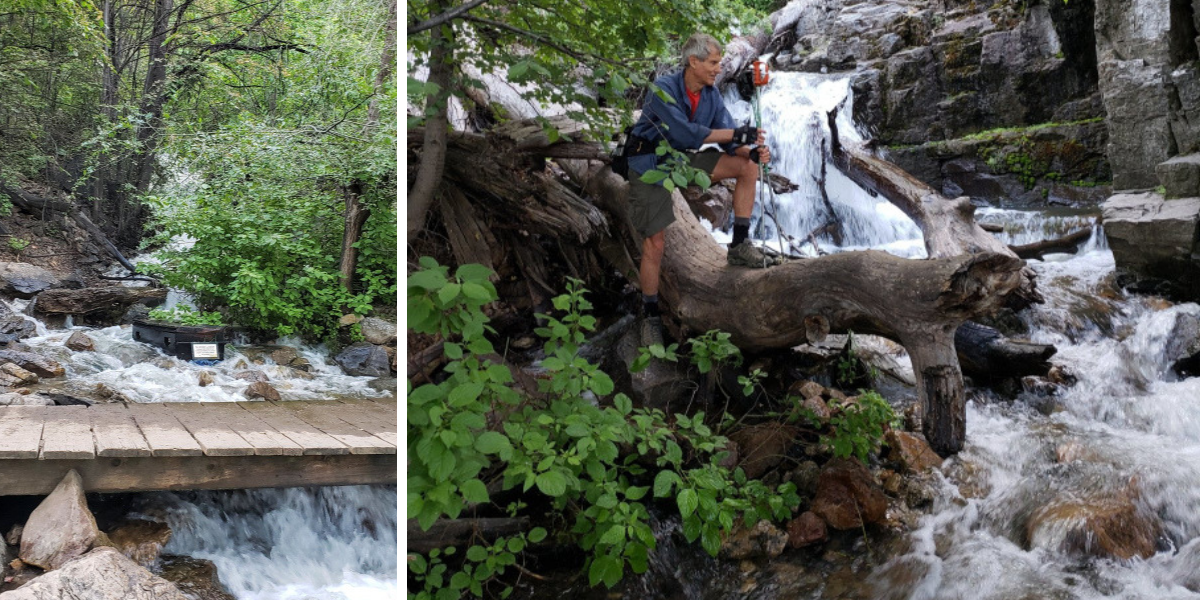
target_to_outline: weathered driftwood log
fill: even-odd
[[[976,323],[966,322],[955,333],[956,346],[963,372],[976,380],[987,381],[1047,374],[1052,366],[1048,361],[1056,352],[1055,346],[1007,338],[996,329]]]
[[[965,409],[962,378],[954,343],[954,332],[966,319],[998,309],[1006,295],[1022,283],[1022,260],[989,251],[928,260],[908,260],[877,251],[851,252],[793,262],[762,271],[727,267],[724,251],[691,213],[681,195],[675,194],[676,222],[667,228],[661,294],[684,330],[701,331],[717,328],[731,333],[733,343],[746,350],[789,348],[809,340],[809,332],[852,331],[881,335],[901,342],[912,358],[924,415],[924,432],[932,447],[944,455],[961,450],[965,437]],[[616,210],[625,203],[627,184],[605,167],[594,169],[584,189],[600,206]]]
[[[1024,245],[1010,247],[1017,256],[1023,259],[1035,258],[1042,259],[1047,253],[1058,252],[1075,252],[1079,244],[1086,242],[1091,236],[1094,229],[1090,226],[1056,239],[1046,240]]]
[[[38,294],[34,310],[40,314],[79,315],[91,315],[99,313],[113,314],[119,317],[130,306],[139,302],[151,305],[160,303],[166,299],[167,288],[130,288],[114,286],[71,290],[67,289],[47,290]]]
[[[881,195],[899,208],[921,228],[929,258],[935,258],[989,252],[1016,257],[1012,250],[978,225],[974,218],[975,208],[967,197],[948,199],[896,165],[878,157],[859,145],[839,138],[837,130],[835,109],[828,114],[828,122],[831,132],[831,158],[835,166],[864,189]],[[1036,288],[1036,276],[1031,268],[1024,267],[1021,285],[1010,293],[1006,306],[1017,310],[1044,300]]]
[[[415,518],[407,521],[407,545],[409,550],[427,554],[430,550],[452,546],[464,546],[477,541],[491,541],[498,537],[528,531],[532,527],[528,517],[515,518],[468,518],[435,521],[428,531],[422,531]]]

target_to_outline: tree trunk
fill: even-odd
[[[395,0],[390,0],[385,42],[380,62],[380,68],[376,75],[374,84],[375,96],[369,103],[367,121],[364,127],[364,131],[370,131],[379,124],[379,105],[378,98],[382,91],[385,83],[391,76],[395,61],[397,4]]]
[[[415,180],[408,192],[407,235],[411,239],[423,228],[427,212],[433,204],[436,191],[442,179],[445,163],[447,132],[449,125],[448,115],[453,55],[453,35],[450,27],[436,27],[431,30],[433,42],[430,59],[430,71],[428,83],[437,85],[439,89],[435,93],[426,95],[427,105],[436,109],[425,124],[425,137],[420,158],[420,163]],[[435,2],[432,13],[441,13],[446,7],[446,2]]]
[[[363,190],[360,182],[354,182],[343,190],[345,208],[344,217],[344,230],[341,250],[340,271],[341,284],[346,291],[352,293],[353,280],[356,268],[357,250],[354,244],[359,240],[364,225],[370,213],[369,209],[360,201]]]

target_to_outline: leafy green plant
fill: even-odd
[[[29,239],[17,237],[10,237],[8,241],[8,245],[18,256],[32,243]]]
[[[831,448],[835,457],[843,458],[854,456],[865,464],[870,453],[877,450],[887,427],[892,428],[899,427],[900,420],[886,400],[874,391],[860,390],[860,395],[853,401],[843,401],[835,400],[830,403],[834,413],[829,422],[831,433],[821,438],[822,443]]]
[[[715,367],[718,368],[727,364],[740,365],[742,360],[740,350],[729,341],[731,334],[717,330],[710,330],[704,334],[688,341],[691,352],[691,359],[702,374],[707,373]]]
[[[572,525],[567,533],[588,553],[586,568],[590,584],[614,586],[627,570],[645,572],[654,543],[646,501],[676,496],[689,541],[699,539],[706,550],[715,555],[722,533],[727,533],[739,517],[750,523],[760,518],[784,519],[800,501],[790,483],[775,490],[719,465],[727,442],[704,425],[704,415],[667,417],[661,410],[634,408],[629,398],[613,392],[612,378],[578,356],[578,347],[595,327],[581,283],[570,281],[567,293],[552,300],[557,315],[542,315],[546,355],[540,366],[548,373],[539,383],[539,399],[528,398],[514,390],[509,367],[480,357],[493,351],[484,334],[490,331],[481,307],[496,296],[485,269],[476,265],[461,266],[454,275],[431,259],[421,258],[422,269],[409,276],[408,285],[409,327],[444,338],[448,378],[410,390],[408,418],[408,511],[424,529],[443,516],[456,518],[468,504],[492,501],[485,480],[501,483],[502,489],[540,495]],[[525,545],[509,540],[502,549],[470,549],[458,572],[450,576],[437,557],[409,558],[409,567],[424,588],[409,598],[448,598],[467,593],[478,596]]]
[[[148,317],[153,320],[175,323],[192,326],[211,325],[216,326],[225,325],[221,316],[218,312],[202,312],[185,305],[178,305],[168,310],[156,309],[149,311]]]

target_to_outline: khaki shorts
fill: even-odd
[[[647,184],[641,181],[638,173],[630,171],[629,203],[629,217],[638,233],[644,237],[650,237],[664,229],[675,220],[671,195],[663,186],[655,184]],[[724,152],[712,149],[690,155],[690,165],[694,168],[700,169],[711,175]]]

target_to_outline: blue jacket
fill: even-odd
[[[656,143],[665,137],[670,145],[677,150],[697,150],[713,129],[734,129],[735,125],[718,90],[712,86],[703,86],[696,116],[691,114],[691,106],[687,97],[683,74],[683,70],[660,77],[654,84],[676,101],[668,104],[655,93],[648,93],[641,117],[632,130],[632,134]],[[652,153],[628,158],[630,170],[639,175],[655,167],[661,157]],[[719,145],[728,154],[733,155],[737,145],[729,143]]]

